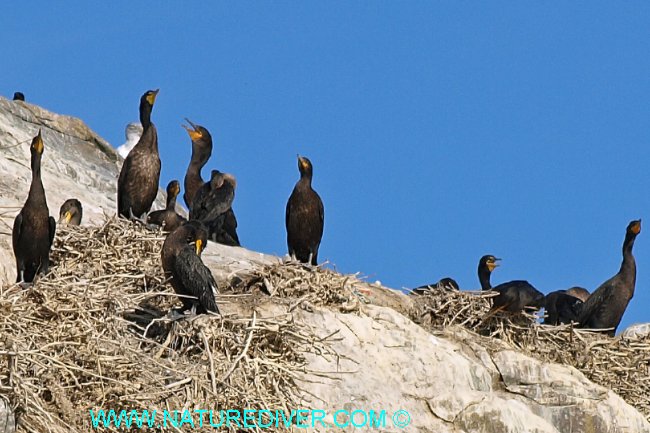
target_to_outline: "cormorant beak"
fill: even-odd
[[[303,170],[307,170],[309,166],[305,158],[304,158],[299,155],[297,155],[300,167]]]
[[[639,219],[632,227],[631,229],[632,233],[637,234],[639,234],[641,230],[641,219]]]
[[[202,241],[201,239],[197,239],[195,242],[195,246],[196,254],[200,256],[202,251]]]
[[[42,154],[44,146],[41,133],[40,127],[37,136],[33,139],[32,144],[32,146],[34,149],[38,154]]]
[[[495,268],[500,266],[499,262],[498,264],[497,262],[501,260],[500,258],[495,258],[493,262],[487,264],[488,269],[491,273]]]
[[[155,102],[155,100],[159,91],[159,89],[158,89],[151,91],[146,98],[148,103],[153,106]]]
[[[67,211],[64,216],[64,219],[66,223],[69,223],[72,217],[72,213],[69,211]]]
[[[197,125],[190,121],[189,119],[185,118],[185,119],[191,126],[191,128],[185,125],[181,125],[188,133],[192,141],[198,140],[198,139],[202,138],[202,133],[198,129]]]

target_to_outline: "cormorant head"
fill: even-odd
[[[186,223],[181,226],[186,233],[186,239],[187,243],[195,248],[196,254],[200,256],[202,252],[207,245],[208,233],[204,225],[200,221],[194,220]]]
[[[169,197],[177,197],[180,192],[180,185],[178,181],[177,180],[173,180],[168,183],[166,190],[168,198]]]
[[[59,216],[60,216],[59,223],[63,223],[68,224],[72,219],[75,215],[79,215],[79,219],[81,219],[82,211],[82,206],[79,200],[75,199],[68,199],[61,205]]]
[[[209,140],[211,143],[211,136],[208,130],[202,126],[196,124],[189,120],[190,119],[184,118],[191,126],[181,125],[188,133],[193,143],[194,142],[202,141],[206,142]]]
[[[211,173],[211,179],[210,181],[212,189],[217,189],[222,187],[220,186],[223,186],[225,179],[224,173],[223,173],[218,170],[212,170]]]
[[[23,93],[21,92],[15,92],[13,98],[14,101],[18,100],[23,101],[25,101],[25,98]]]
[[[159,89],[155,89],[157,90],[149,90],[142,95],[141,100],[141,106],[142,104],[146,104],[153,108],[153,106],[156,98],[159,91]]]
[[[641,229],[641,219],[637,220],[634,220],[629,223],[627,229],[627,233],[633,235],[637,235],[640,233]]]
[[[498,260],[499,262],[501,259],[496,257],[492,255],[484,255],[480,260],[479,265],[479,269],[483,268],[488,270],[491,273],[495,268],[499,266]]]
[[[584,288],[575,286],[577,287],[572,287],[566,290],[566,293],[569,295],[579,299],[584,302],[589,298],[590,294],[588,290]]]
[[[457,282],[453,279],[448,277],[441,279],[436,285],[438,289],[441,289],[449,291],[457,291],[459,290],[459,286]]]
[[[543,308],[545,304],[545,299],[546,299],[545,295],[535,289],[531,288],[528,292],[519,296],[524,296],[529,301],[525,303],[525,307],[530,307],[536,309]]]
[[[30,149],[32,153],[37,153],[35,154],[40,155],[43,153],[44,147],[43,141],[42,139],[41,130],[39,129],[38,135],[34,137],[31,144]]]
[[[306,176],[311,177],[313,172],[313,169],[311,161],[306,157],[305,157],[298,155],[298,166],[301,176]]]

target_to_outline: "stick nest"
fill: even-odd
[[[248,293],[269,295],[273,298],[279,298],[291,303],[290,311],[297,306],[310,311],[313,306],[326,306],[338,308],[341,312],[349,312],[358,311],[361,303],[365,301],[363,294],[363,283],[353,275],[343,275],[330,270],[289,261],[284,263],[280,263],[263,266],[255,270],[249,275],[232,285],[232,292],[236,294]]]
[[[491,292],[474,292],[446,291],[433,288],[418,296],[418,301],[410,315],[413,320],[432,332],[452,326],[461,326],[481,335],[499,339],[529,355],[543,361],[559,363],[575,367],[593,382],[612,390],[650,419],[650,333],[627,337],[610,337],[602,333],[579,329],[571,325],[550,326],[539,324],[537,316],[525,313],[514,315],[500,314],[489,316],[490,304],[489,298],[496,295]],[[485,338],[488,347],[490,339]]]
[[[289,314],[262,320],[254,312],[248,317],[201,316],[173,321],[166,313],[180,302],[165,280],[160,260],[163,235],[136,224],[113,219],[98,227],[59,227],[53,248],[50,273],[25,290],[17,286],[5,287],[0,293],[0,396],[8,399],[15,412],[20,430],[36,432],[78,432],[90,430],[89,410],[148,410],[241,409],[292,409],[298,400],[295,376],[305,368],[305,352],[325,353],[322,342],[293,323]]]

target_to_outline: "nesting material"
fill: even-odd
[[[163,234],[122,220],[113,219],[98,227],[59,227],[52,254],[54,263],[49,274],[26,291],[16,286],[4,287],[0,293],[0,394],[9,400],[24,431],[43,432],[86,432],[91,430],[89,411],[98,409],[131,410],[238,409],[295,408],[299,391],[294,382],[295,373],[304,369],[306,352],[326,353],[322,340],[295,325],[289,314],[271,318],[259,318],[254,311],[247,317],[200,316],[190,319],[173,320],[166,313],[180,302],[165,280],[159,260]]]
[[[529,355],[544,361],[570,365],[581,371],[592,381],[612,390],[650,419],[650,333],[633,334],[629,337],[610,337],[602,333],[576,328],[571,325],[550,326],[540,324],[537,316],[530,314],[509,315],[505,314],[488,315],[490,305],[489,298],[496,295],[491,292],[470,292],[446,291],[433,289],[419,296],[411,315],[412,319],[429,330],[434,331],[453,326],[461,326],[481,335],[501,340]],[[488,347],[490,339],[485,339]]]
[[[360,306],[364,301],[364,284],[354,276],[343,275],[321,267],[314,267],[293,261],[288,262],[262,266],[232,286],[233,293],[261,293],[279,301],[284,300],[307,309],[311,306],[331,306],[336,307],[345,312],[358,311]]]

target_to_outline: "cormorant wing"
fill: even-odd
[[[612,281],[613,278],[608,280],[597,289],[593,293],[582,306],[582,310],[579,318],[580,326],[586,326],[592,316],[597,315],[601,312],[605,305],[609,304],[615,292],[615,288]]]
[[[323,226],[324,222],[324,206],[322,201],[318,195],[318,194],[315,195],[318,197],[319,213],[320,220],[321,224],[321,228]]]
[[[213,293],[213,289],[217,290],[217,285],[209,269],[205,266],[200,258],[194,251],[191,246],[186,246],[180,251],[176,257],[174,278],[178,278],[181,285],[187,290],[188,294],[196,297],[201,305],[207,310],[217,313],[219,312]]]
[[[49,224],[49,243],[50,247],[52,246],[54,237],[55,237],[56,225],[56,220],[51,216],[50,215],[48,220]]]
[[[223,214],[230,209],[234,198],[234,189],[229,185],[225,183],[223,186],[215,190],[211,190],[205,195],[205,189],[200,189],[195,198],[193,204],[194,215],[193,218],[203,221],[210,221]],[[203,195],[199,193],[203,191]]]
[[[285,214],[285,226],[288,226],[290,217],[291,198],[290,196],[290,198],[287,202]]]
[[[14,251],[17,249],[18,241],[20,237],[22,230],[22,222],[23,218],[22,214],[22,210],[21,210],[14,220],[14,223],[12,233],[12,240]]]

